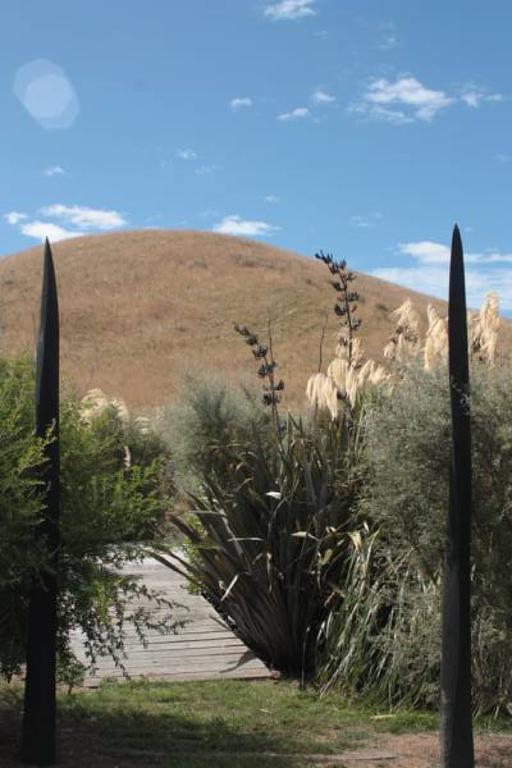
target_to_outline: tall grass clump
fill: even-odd
[[[342,587],[346,597],[324,623],[324,653],[319,676],[323,690],[337,683],[352,691],[369,693],[390,704],[437,705],[439,695],[441,586],[445,516],[448,501],[451,440],[445,321],[429,307],[429,325],[423,345],[416,335],[392,344],[388,386],[378,389],[364,415],[365,486],[360,498],[360,515],[368,522],[352,550],[352,569]],[[510,373],[507,365],[495,357],[498,324],[496,300],[489,296],[478,315],[470,317],[471,383],[471,412],[473,443],[473,531],[472,568],[473,696],[476,711],[506,711],[512,700],[512,673],[508,659],[512,630],[510,553],[512,549],[512,435]],[[401,313],[399,326],[407,326]]]

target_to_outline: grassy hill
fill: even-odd
[[[318,369],[320,336],[327,317],[323,357],[329,362],[336,339],[336,319],[332,310],[334,294],[326,267],[318,261],[253,241],[210,233],[183,231],[147,230],[83,237],[55,244],[54,249],[61,310],[62,366],[65,378],[71,379],[81,394],[94,386],[125,399],[130,406],[147,407],[174,400],[186,371],[190,369],[215,370],[235,381],[255,371],[255,364],[249,349],[232,329],[233,322],[244,323],[264,336],[271,320],[275,355],[286,384],[286,403],[292,406],[303,405],[305,385],[310,374]],[[34,346],[38,319],[43,249],[39,246],[3,259],[0,263],[0,304],[3,333],[0,339],[4,353]],[[393,328],[388,313],[409,296],[423,312],[430,298],[360,273],[353,286],[361,293],[360,314],[364,322],[360,334],[369,356],[379,357],[383,346]],[[511,328],[502,331],[502,348],[512,346]],[[442,311],[447,312],[443,302],[435,302]]]

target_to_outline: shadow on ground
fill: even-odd
[[[212,712],[209,718],[195,718],[190,711],[182,715],[170,710],[169,701],[153,701],[153,710],[150,715],[128,707],[112,712],[105,711],[99,716],[90,712],[85,700],[94,693],[70,698],[67,706],[61,706],[58,721],[58,764],[64,768],[180,768],[268,768],[294,768],[306,765],[300,754],[281,756],[274,754],[284,751],[281,739],[266,732],[246,732],[232,727],[221,717]],[[4,688],[0,703],[0,767],[12,768],[22,765],[18,757],[22,704],[20,690]]]
[[[434,716],[409,711],[374,715],[375,711],[355,707],[338,695],[321,699],[291,683],[266,681],[247,683],[236,681],[169,683],[147,680],[103,685],[96,691],[78,691],[70,695],[60,694],[58,703],[59,765],[63,768],[319,768],[352,768],[356,765],[362,768],[432,768],[439,765],[437,722]],[[0,685],[0,768],[15,768],[20,765],[17,755],[22,709],[22,689],[20,685]],[[477,729],[476,747],[478,768],[509,768],[512,764],[512,733],[506,723],[503,732],[492,730],[490,725]]]

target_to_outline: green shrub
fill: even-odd
[[[157,420],[157,427],[164,440],[171,446],[173,474],[177,488],[183,494],[200,491],[203,477],[212,476],[222,481],[224,469],[223,449],[227,446],[240,443],[250,444],[254,431],[267,443],[272,430],[271,416],[261,403],[260,393],[244,383],[239,390],[230,387],[222,377],[212,372],[207,375],[189,375],[177,403],[160,409]]]
[[[165,533],[164,515],[170,504],[167,476],[168,453],[160,439],[146,430],[137,430],[134,421],[123,419],[114,407],[88,421],[84,420],[79,402],[68,398],[61,402],[60,434],[61,454],[61,529],[62,547],[60,556],[59,651],[61,669],[73,670],[73,660],[69,645],[70,630],[81,628],[85,634],[87,652],[92,662],[98,654],[109,653],[122,662],[124,623],[132,618],[139,632],[155,624],[148,609],[132,609],[128,603],[136,596],[152,598],[160,605],[158,596],[130,577],[119,573],[118,569],[129,560],[141,559],[147,546],[157,546]],[[0,457],[1,521],[7,534],[0,539],[0,670],[7,677],[18,671],[24,659],[27,611],[31,580],[37,568],[46,567],[45,552],[37,550],[32,527],[41,514],[40,489],[35,478],[41,459],[40,446],[33,436],[34,371],[30,360],[22,359],[11,362],[0,360]],[[170,615],[155,623],[168,628],[174,627]]]
[[[343,632],[350,603],[346,603],[325,629],[327,638],[322,675],[323,686],[341,679],[355,690],[371,689],[391,703],[437,704],[440,654],[440,608],[444,529],[448,505],[451,438],[447,373],[444,366],[428,372],[415,362],[403,367],[391,395],[383,392],[367,412],[365,435],[367,482],[361,511],[375,535],[366,570],[368,578],[363,582],[357,612],[373,612],[359,646]],[[473,525],[472,564],[473,676],[475,708],[480,711],[503,708],[512,701],[512,668],[508,660],[512,638],[512,611],[509,604],[512,591],[512,434],[510,374],[504,366],[489,367],[475,362],[471,374],[471,411],[473,438]],[[347,672],[355,652],[359,662],[352,677]]]
[[[34,526],[41,520],[42,508],[40,497],[40,486],[35,476],[43,461],[43,443],[34,437],[31,430],[33,415],[33,388],[31,380],[32,363],[27,356],[11,362],[0,359],[0,597],[0,674],[8,674],[18,664],[20,640],[18,629],[22,622],[21,617],[24,611],[20,598],[19,587],[27,572],[38,573],[46,564],[45,552],[33,541]]]
[[[0,539],[0,586],[5,586],[16,580],[19,570],[26,567],[27,557],[33,558],[31,565],[37,568],[40,554],[33,547],[28,554],[23,551],[22,543],[26,542],[27,536],[41,516],[41,506],[39,498],[39,484],[36,479],[36,472],[43,462],[43,442],[35,439],[27,427],[33,416],[29,406],[32,389],[29,383],[30,360],[21,358],[10,364],[0,358],[0,525],[2,532]]]

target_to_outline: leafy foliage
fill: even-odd
[[[229,476],[224,477],[224,450],[226,446],[241,443],[250,444],[255,431],[265,443],[269,440],[273,429],[271,414],[261,405],[261,393],[243,383],[240,391],[230,388],[218,374],[212,373],[207,376],[188,375],[179,400],[176,404],[160,409],[157,421],[158,431],[172,450],[172,472],[178,492],[185,497],[188,492],[197,493],[201,490],[202,478],[213,476],[220,482],[229,481]]]
[[[370,689],[387,701],[431,705],[438,702],[440,611],[444,527],[448,500],[451,439],[447,372],[444,366],[429,371],[413,361],[402,367],[391,397],[383,391],[366,413],[365,444],[367,481],[361,510],[373,530],[365,545],[365,580],[358,569],[360,593],[353,601],[357,615],[366,614],[364,636],[345,631],[351,603],[345,602],[326,630],[328,651],[323,663],[322,682],[327,686],[337,680],[357,690]],[[512,699],[512,677],[507,657],[512,631],[510,553],[512,549],[512,424],[508,416],[511,406],[509,374],[505,367],[487,367],[475,361],[471,374],[473,449],[473,527],[472,560],[473,681],[475,709],[482,711],[505,709]]]
[[[39,573],[45,564],[45,553],[33,538],[34,526],[40,521],[42,510],[37,473],[43,462],[42,443],[31,434],[30,426],[33,418],[31,397],[34,392],[30,381],[31,363],[26,356],[11,363],[0,358],[0,525],[2,533],[0,537],[0,673],[7,673],[18,661],[20,638],[19,628],[23,609],[20,601],[19,586],[28,571]]]
[[[349,568],[340,587],[343,597],[329,614],[321,629],[322,650],[319,659],[317,680],[322,694],[334,686],[352,694],[363,695],[387,706],[437,706],[438,698],[440,620],[439,609],[439,585],[422,578],[409,549],[400,554],[393,553],[381,543],[379,532],[365,527],[350,534],[352,547]]]
[[[161,604],[158,594],[150,591],[133,578],[119,573],[119,568],[129,560],[140,559],[148,545],[158,542],[165,532],[164,514],[169,506],[168,453],[160,439],[150,432],[137,430],[132,421],[126,422],[113,407],[90,421],[83,419],[79,403],[70,398],[61,403],[61,525],[62,547],[60,555],[59,653],[61,669],[74,670],[69,641],[70,630],[80,627],[85,634],[87,651],[92,662],[98,654],[110,653],[121,663],[125,622],[132,619],[140,633],[154,624],[148,608],[132,609],[129,604],[133,597],[145,597]],[[40,446],[33,436],[33,369],[30,361],[24,359],[12,362],[2,361],[1,406],[7,413],[0,413],[3,437],[0,449],[0,482],[7,490],[2,496],[1,514],[7,533],[0,545],[1,572],[0,581],[0,670],[8,676],[17,671],[24,658],[27,607],[31,579],[38,569],[49,567],[44,551],[39,551],[33,536],[33,526],[41,511],[36,470],[41,462]],[[156,623],[163,628],[174,628],[169,615]]]
[[[211,396],[203,389],[205,398],[193,399],[191,425],[195,432],[210,435],[204,446],[209,460],[196,462],[198,492],[192,498],[197,524],[176,519],[176,525],[192,545],[193,555],[187,562],[175,556],[166,562],[185,571],[246,644],[268,663],[279,670],[301,676],[308,676],[314,670],[316,634],[328,608],[326,602],[345,567],[345,541],[339,532],[349,529],[360,481],[357,469],[357,430],[345,421],[325,423],[320,430],[315,424],[305,425],[289,416],[285,432],[276,433],[260,415],[242,424],[237,423],[233,411],[213,410],[220,422],[219,432],[208,433],[212,411],[207,405]],[[229,397],[226,391],[217,402]]]

